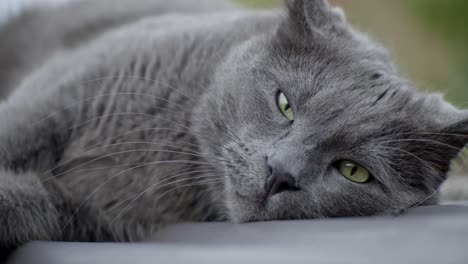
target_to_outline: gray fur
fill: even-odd
[[[204,221],[227,220],[235,222],[332,217],[395,213],[410,207],[435,201],[435,192],[446,176],[451,161],[465,144],[468,126],[465,112],[452,107],[438,96],[415,91],[398,73],[385,49],[348,25],[342,12],[320,0],[287,0],[288,11],[248,11],[222,4],[228,11],[213,12],[211,5],[200,5],[192,11],[207,13],[189,14],[185,1],[142,1],[118,11],[106,8],[120,6],[94,0],[73,6],[47,11],[33,11],[7,26],[3,31],[14,35],[0,44],[2,74],[0,81],[5,90],[16,89],[0,106],[0,160],[3,167],[0,177],[0,229],[2,246],[10,248],[34,239],[88,241],[133,241],[143,239],[163,225],[186,221]],[[267,158],[281,160],[296,177],[300,191],[280,193],[261,203],[268,171],[265,162]],[[338,159],[349,159],[369,168],[375,179],[366,184],[352,183],[339,174],[332,165]],[[287,95],[295,112],[296,120],[291,124],[278,110],[274,99],[279,89]],[[53,34],[42,25],[61,20]]]

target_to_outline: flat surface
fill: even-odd
[[[59,243],[37,242],[31,243],[15,253],[7,264],[71,263],[75,264],[88,263],[204,263],[208,264],[215,263],[288,263],[348,263],[371,264],[381,263],[468,264],[468,202],[452,205],[422,207],[414,209],[406,215],[398,217],[372,217],[302,221],[269,222],[246,224],[211,223],[201,224],[187,224],[171,226],[157,234],[153,241],[138,244],[86,243]]]

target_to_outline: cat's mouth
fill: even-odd
[[[259,207],[264,209],[266,208],[266,204],[268,200],[268,196],[265,192],[265,196],[264,194],[263,197],[251,197],[244,195],[237,191],[235,191],[235,194],[236,198],[244,201],[250,203],[254,204]]]
[[[228,202],[229,215],[232,222],[239,223],[265,221],[288,219],[292,219],[294,217],[285,212],[287,211],[291,212],[294,211],[292,207],[287,207],[289,210],[285,210],[286,206],[283,204],[283,200],[290,198],[287,193],[280,194],[275,196],[269,196],[267,192],[263,192],[262,195],[246,195],[238,191],[234,191]]]
[[[241,223],[262,221],[269,220],[268,213],[266,205],[262,199],[254,198],[243,195],[236,191],[232,199],[233,201],[228,205],[229,211],[230,220],[235,223]]]

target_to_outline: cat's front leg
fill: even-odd
[[[61,181],[55,179],[52,170],[61,159],[64,151],[72,140],[73,128],[77,114],[75,110],[66,107],[76,100],[71,92],[60,95],[52,94],[39,98],[28,98],[27,103],[20,97],[10,98],[7,102],[0,104],[0,253],[9,251],[29,241],[36,240],[96,241],[123,240],[122,236],[116,236],[112,230],[106,218],[101,215],[99,209],[87,205],[73,197]]]
[[[69,132],[65,129],[59,116],[38,122],[44,116],[50,112],[48,105],[32,98],[30,104],[20,103],[16,98],[0,104],[0,249],[4,252],[32,240],[51,240],[60,238],[59,215],[56,204],[62,202],[57,194],[50,192],[53,183],[42,181],[40,177],[47,168],[51,168],[60,157],[63,146],[67,144]]]
[[[24,172],[1,169],[0,172],[0,250],[5,254],[28,241],[35,240],[55,240],[60,238],[59,214],[54,204],[60,199],[46,189],[34,172]]]

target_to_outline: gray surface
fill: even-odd
[[[460,204],[417,208],[400,217],[377,217],[281,222],[242,224],[237,225],[221,223],[176,225],[161,231],[152,242],[136,244],[86,243],[58,243],[34,242],[17,251],[8,264],[67,263],[79,264],[84,263],[205,263],[319,263],[419,263],[468,264],[468,202]]]

